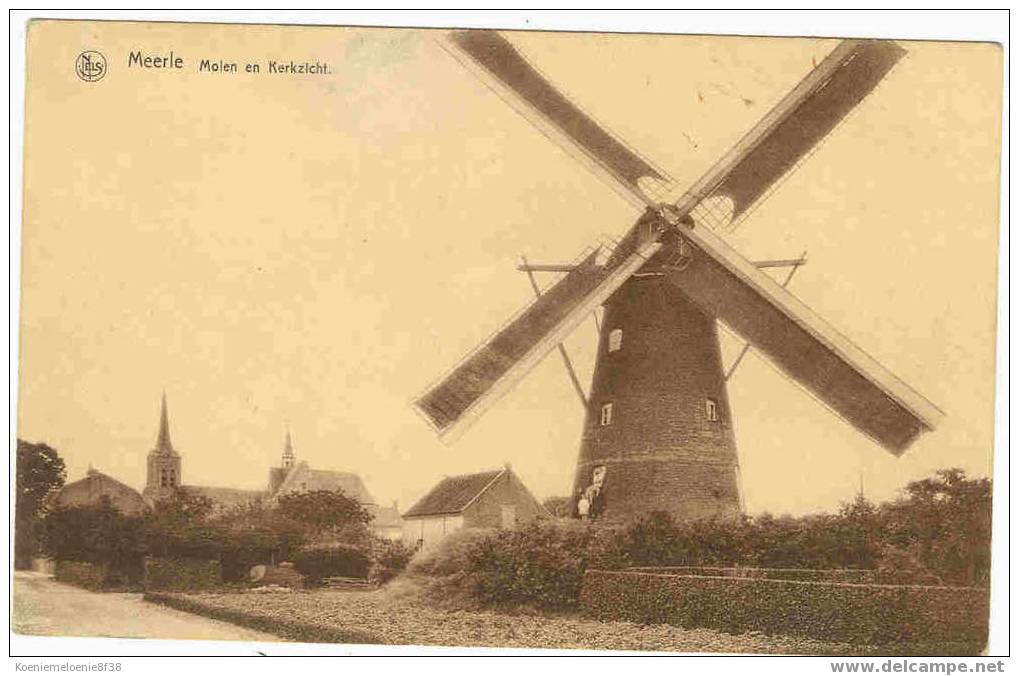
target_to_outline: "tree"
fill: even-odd
[[[107,564],[111,571],[137,573],[145,549],[143,523],[142,517],[124,515],[111,503],[108,497],[104,496],[95,504],[80,506],[65,506],[57,507],[47,513],[43,523],[41,542],[46,553],[55,559]]]
[[[934,476],[907,484],[904,498],[883,507],[883,518],[889,541],[895,548],[895,553],[907,552],[923,566],[924,570],[936,573],[944,583],[969,585],[989,583],[992,504],[992,485],[988,478],[969,479],[960,468],[940,469]]]
[[[167,527],[194,525],[205,522],[214,510],[214,502],[206,496],[189,491],[185,488],[179,488],[170,496],[156,501],[150,517]]]
[[[15,567],[20,568],[31,567],[31,560],[38,546],[38,533],[47,498],[54,492],[63,486],[66,478],[66,467],[56,450],[44,443],[34,444],[18,438],[16,454],[15,552]]]
[[[341,490],[317,490],[298,493],[290,493],[279,497],[276,509],[277,515],[293,523],[301,524],[304,531],[310,539],[331,539],[349,542],[353,544],[367,544],[370,534],[368,525],[374,517],[358,502],[346,496]]]

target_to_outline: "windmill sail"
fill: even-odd
[[[690,212],[701,200],[724,196],[733,200],[732,219],[737,219],[804,158],[871,92],[906,52],[893,41],[844,40],[770,111],[677,202],[680,212]]]
[[[697,228],[683,233],[698,250],[683,270],[669,270],[666,277],[705,310],[729,326],[791,378],[803,386],[838,415],[896,455],[901,454],[921,432],[934,429],[943,416],[942,412],[831,326],[789,292],[726,244],[723,240],[708,229]]]
[[[900,454],[922,431],[934,429],[944,414],[704,227],[680,228],[663,237],[659,212],[671,222],[683,222],[713,196],[732,199],[731,218],[741,217],[786,175],[868,95],[906,52],[893,42],[844,40],[667,211],[645,191],[648,179],[665,182],[667,177],[609,133],[560,93],[499,34],[489,31],[454,32],[448,40],[467,64],[549,135],[575,150],[630,194],[652,207],[601,269],[586,261],[415,402],[444,438],[461,429],[504,393],[663,245],[661,259],[675,258],[676,237],[684,238],[696,249],[689,263],[681,267],[665,266],[667,278],[709,313],[725,323],[832,410],[894,454]]]
[[[754,347],[843,418],[895,454],[901,453],[922,431],[934,429],[943,413],[847,339],[708,229],[683,230],[683,236],[704,253],[681,271],[669,271],[669,279],[706,310],[735,330]],[[733,219],[745,213],[874,89],[906,51],[893,42],[845,40],[766,115],[676,203],[679,213],[690,213],[702,199],[724,195],[734,200]]]
[[[660,248],[642,218],[614,250],[605,265],[596,265],[597,250],[589,255],[575,268],[539,297],[523,312],[513,319],[413,403],[445,441],[453,439],[522,378],[600,304],[617,289]]]
[[[597,173],[607,176],[628,195],[643,205],[652,205],[657,201],[647,194],[647,184],[641,179],[649,179],[663,194],[669,191],[671,181],[664,172],[639,155],[582,110],[553,85],[500,33],[488,30],[452,31],[444,42],[459,59],[526,118]]]

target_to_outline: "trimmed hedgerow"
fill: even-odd
[[[58,581],[93,590],[101,589],[106,583],[108,565],[81,561],[59,560],[55,563],[54,578]]]
[[[726,567],[706,566],[648,566],[646,567],[631,567],[626,570],[638,572],[673,575],[687,575],[717,577],[733,577],[757,579],[771,579],[816,582],[829,582],[863,584],[886,584],[897,585],[922,584],[927,581],[908,571],[886,571],[871,569],[822,569],[788,568]]]
[[[332,626],[322,623],[301,621],[275,613],[270,609],[263,612],[225,607],[193,598],[188,598],[178,594],[152,592],[144,594],[144,600],[150,602],[275,635],[287,640],[314,643],[387,644],[381,635],[371,632]]]
[[[581,595],[581,608],[597,619],[715,629],[735,634],[756,631],[874,645],[945,641],[963,641],[981,646],[986,642],[989,607],[988,589],[972,587],[943,587],[809,582],[786,580],[669,575],[627,571],[618,572],[587,570]]]
[[[310,583],[317,583],[329,577],[367,578],[371,561],[369,553],[357,546],[342,544],[332,544],[307,547],[298,551],[294,556],[292,561],[296,570],[305,576]]]
[[[168,590],[172,589],[185,590],[207,589],[219,585],[222,580],[220,561],[216,561],[182,557],[173,558],[152,557],[145,559],[145,589]]]

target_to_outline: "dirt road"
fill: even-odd
[[[202,640],[234,640],[264,642],[279,642],[279,637],[144,602],[140,593],[95,593],[57,582],[42,573],[17,571],[14,577],[12,630],[27,635],[45,635]]]

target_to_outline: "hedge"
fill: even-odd
[[[918,578],[916,574],[908,571],[887,571],[872,569],[825,569],[694,566],[646,566],[628,568],[629,571],[675,575],[692,575],[697,576],[787,580],[813,582],[837,582],[842,583],[898,585],[921,584],[929,582]]]
[[[318,582],[329,577],[338,577],[367,578],[371,561],[368,553],[362,549],[355,546],[341,544],[311,546],[300,550],[293,557],[293,564],[297,571],[306,577],[309,582]]]
[[[160,589],[164,590],[175,589],[190,590],[211,588],[219,585],[222,581],[221,566],[219,562],[200,559],[183,557],[173,558],[151,557],[145,559],[145,573],[144,584],[146,589]]]
[[[59,581],[93,590],[97,590],[104,587],[107,577],[107,565],[89,562],[62,560],[57,560],[54,569],[54,578]]]
[[[950,641],[972,643],[981,647],[986,643],[990,596],[986,588],[858,584],[746,578],[655,574],[643,572],[587,570],[581,594],[581,608],[586,614],[601,620],[622,620],[640,623],[709,628],[736,634],[757,631],[768,634],[782,634],[870,645]]]
[[[155,592],[149,592],[142,597],[147,601],[209,618],[223,621],[255,630],[273,634],[287,640],[311,643],[387,644],[382,636],[367,631],[344,629],[294,620],[289,618],[267,613],[231,609],[204,603],[195,598],[189,598],[179,594]]]

